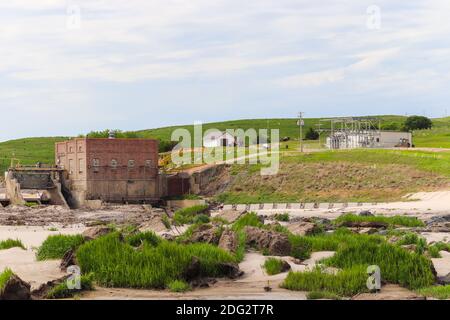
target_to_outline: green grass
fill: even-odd
[[[268,275],[274,275],[278,274],[282,272],[283,261],[279,259],[275,258],[269,258],[267,259],[266,259],[264,264],[263,267]]]
[[[386,243],[376,244],[362,241],[348,246],[344,246],[339,249],[334,256],[325,260],[324,263],[330,266],[341,268],[350,268],[356,265],[363,265],[366,267],[370,265],[378,265],[381,270],[381,275],[383,279],[391,283],[396,283],[401,285],[410,289],[416,289],[432,285],[435,279],[431,268],[432,264],[430,260],[422,255],[410,252],[397,246]]]
[[[323,271],[319,268],[315,268],[311,271],[303,272],[290,272],[284,281],[281,286],[286,289],[298,291],[315,291],[326,292],[341,296],[352,296],[358,293],[367,291],[366,282],[367,278],[366,267],[359,265],[339,271],[336,275],[327,273]]]
[[[275,216],[275,220],[278,221],[287,222],[291,219],[290,218],[288,213],[284,213],[282,214],[276,214]]]
[[[389,226],[395,226],[416,227],[422,227],[426,225],[423,222],[415,217],[410,217],[395,215],[397,216],[361,216],[353,214],[343,214],[336,219],[332,222],[337,225],[344,225],[347,223],[373,222],[386,224]]]
[[[174,280],[168,284],[168,287],[171,292],[176,292],[180,293],[185,292],[191,290],[191,289],[190,285],[186,282],[182,280]]]
[[[12,140],[0,143],[0,171],[4,171],[9,165],[12,157],[18,158],[22,164],[34,164],[39,161],[43,163],[54,164],[54,146],[55,142],[65,141],[68,137],[43,137],[39,138],[31,138]],[[250,128],[258,129],[280,129],[280,137],[290,136],[291,140],[288,144],[291,151],[299,146],[289,144],[297,144],[298,134],[298,127],[296,124],[297,119],[291,118],[289,119],[250,119],[208,123],[203,125],[204,130],[215,128],[221,130],[240,128],[246,130]],[[418,131],[414,132],[414,144],[418,147],[450,147],[450,118],[442,118],[438,119],[433,119],[434,129],[430,130]],[[133,137],[144,138],[154,138],[166,141],[170,140],[173,130],[179,128],[187,128],[192,134],[193,130],[193,125],[182,125],[129,132]],[[383,115],[378,117],[382,120],[382,124],[387,123],[391,123],[402,124],[407,117],[392,115]],[[315,127],[319,122],[320,118],[310,118],[305,120],[305,132],[310,127]],[[318,147],[317,142],[309,142],[313,148]],[[321,127],[326,128],[326,124]]]
[[[157,236],[154,232],[150,231],[146,232],[139,233],[133,234],[132,234],[125,237],[125,241],[129,244],[134,247],[139,247],[139,246],[144,244],[145,243],[152,246],[156,246],[160,243],[161,239],[161,238]]]
[[[22,240],[15,239],[17,240],[12,239],[8,239],[6,240],[0,241],[0,250],[11,249],[9,248],[17,247],[21,248],[25,250],[26,249],[24,245],[21,241]]]
[[[232,228],[234,231],[238,231],[243,229],[246,226],[258,227],[260,228],[264,227],[264,225],[261,221],[256,213],[252,212],[241,216],[239,219],[234,222]]]
[[[443,286],[432,286],[424,288],[418,290],[418,293],[422,295],[427,297],[431,297],[443,300],[444,299],[450,299],[450,285],[447,285]]]
[[[14,274],[11,269],[7,268],[1,273],[0,274],[0,293],[2,293],[5,287],[5,286],[9,280]]]
[[[233,165],[230,169],[231,181],[227,188],[215,197],[217,201],[228,204],[239,203],[262,203],[273,202],[277,203],[296,202],[372,202],[401,201],[403,196],[410,193],[448,187],[450,183],[450,152],[443,152],[437,153],[412,150],[408,151],[396,150],[357,150],[328,151],[300,154],[296,153],[285,153],[280,158],[280,166],[278,174],[268,180],[260,175],[261,165]]]
[[[329,300],[341,300],[341,297],[338,295],[334,293],[325,291],[311,291],[313,292],[308,292],[306,296],[308,300],[326,299]]]
[[[69,249],[75,249],[79,246],[84,242],[84,238],[80,235],[51,235],[46,239],[38,249],[36,254],[37,260],[42,260],[61,259],[64,255]]]
[[[205,204],[206,205],[197,205],[181,209],[175,211],[173,220],[180,225],[186,224],[193,223],[196,216],[204,213],[208,210],[209,206]]]
[[[54,143],[66,140],[66,137],[44,137],[42,138],[31,138],[12,140],[0,143],[0,171],[3,172],[10,166],[11,158],[15,158],[19,159],[22,165],[32,165],[38,162],[50,164],[54,164]]]
[[[83,291],[90,291],[94,290],[93,277],[92,273],[87,275],[82,275],[80,280],[81,284],[81,289],[69,289],[66,281],[65,281],[54,287],[48,292],[46,298],[49,299],[63,299],[72,297],[79,293]]]
[[[192,261],[193,257],[197,257],[200,262],[202,276],[216,277],[223,276],[223,271],[220,267],[220,263],[229,262],[235,262],[235,258],[227,252],[212,245],[199,243],[185,245],[163,240],[156,246],[152,246],[145,243],[137,250],[128,244],[121,241],[119,233],[113,233],[84,244],[77,249],[77,260],[84,273],[94,272],[95,282],[101,285],[109,287],[154,288],[167,288],[170,283],[175,280],[182,280],[183,273]]]

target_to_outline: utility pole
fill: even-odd
[[[299,128],[299,136],[300,150],[303,154],[303,132],[302,128],[304,124],[303,117],[304,112],[299,112],[299,118],[298,122]]]

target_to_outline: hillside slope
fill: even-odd
[[[37,162],[49,163],[53,163],[54,155],[54,143],[68,138],[62,137],[42,137],[40,138],[32,138],[13,140],[0,143],[0,171],[4,171],[9,165],[12,157],[19,159],[22,164],[33,164]],[[292,139],[298,139],[299,131],[296,124],[297,119],[292,118],[290,119],[256,119],[242,120],[208,123],[203,125],[203,130],[214,128],[221,130],[242,128],[240,129],[245,129],[253,128],[257,130],[262,129],[280,129],[280,138],[288,136]],[[450,148],[450,117],[445,118],[433,119],[435,129],[416,132],[414,142],[417,147],[427,147]],[[166,141],[170,140],[171,135],[173,130],[177,128],[185,128],[193,133],[193,125],[186,125],[184,126],[175,126],[136,131],[132,132],[138,137],[143,138],[154,138]],[[400,124],[405,120],[405,116],[385,115],[376,117],[381,118],[383,124],[395,123]],[[316,127],[321,118],[309,118],[305,120],[305,131],[310,127]]]

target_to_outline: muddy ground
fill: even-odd
[[[0,270],[9,267],[34,288],[47,281],[60,278],[63,274],[59,269],[59,261],[49,261],[37,262],[35,258],[35,250],[50,234],[81,234],[88,226],[113,223],[119,225],[130,224],[139,225],[151,223],[153,216],[163,214],[164,210],[144,205],[108,205],[99,210],[70,210],[59,207],[14,207],[0,208],[0,240],[11,238],[21,240],[27,248],[26,250],[15,248],[0,251]],[[266,257],[256,252],[248,252],[239,267],[245,274],[237,280],[220,279],[208,288],[204,288],[181,294],[167,291],[112,288],[98,288],[94,291],[85,293],[81,298],[90,299],[306,299],[306,293],[289,291],[278,287],[288,272],[269,277],[261,267]],[[416,194],[409,197],[419,200],[386,204],[375,207],[366,206],[341,210],[314,209],[310,210],[289,210],[290,217],[319,217],[333,219],[348,211],[358,212],[369,209],[374,213],[387,215],[404,214],[418,217],[426,221],[433,221],[434,217],[450,215],[450,190],[441,192]],[[405,299],[415,297],[414,293],[398,286],[388,285],[377,295],[355,297],[361,299]],[[426,227],[419,233],[430,242],[443,241],[448,242],[450,238],[450,226],[444,228],[438,223],[430,224],[439,228]],[[284,257],[293,270],[301,271],[312,267],[321,258],[332,255],[334,252],[316,252],[310,259],[300,262],[288,257]],[[441,252],[442,258],[432,260],[439,277],[450,273],[450,253]],[[281,212],[274,210],[259,210],[258,215],[270,216]],[[269,285],[272,289],[269,293],[263,289]],[[172,231],[173,234],[184,230]],[[213,212],[213,216],[221,213]]]

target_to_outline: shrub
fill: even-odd
[[[209,207],[208,205],[198,205],[194,206],[177,210],[174,215],[174,221],[178,223],[179,225],[192,223],[195,216],[199,214],[203,213],[207,211]]]
[[[81,289],[69,289],[66,281],[65,281],[54,287],[47,293],[46,298],[49,299],[60,299],[69,298],[82,291],[89,291],[94,290],[93,281],[93,277],[92,273],[87,275],[83,275],[80,280],[81,284]]]
[[[169,290],[173,292],[185,292],[190,290],[191,289],[190,285],[186,282],[182,280],[175,280],[171,282],[168,285]]]
[[[439,248],[435,246],[430,246],[428,249],[429,256],[432,258],[441,258],[441,256]]]
[[[0,293],[4,291],[3,290],[6,284],[9,280],[14,274],[11,269],[7,268],[1,273],[0,274]]]
[[[327,292],[342,296],[352,296],[358,293],[367,291],[366,282],[367,280],[366,267],[359,265],[339,271],[337,274],[324,273],[318,266],[311,271],[303,272],[290,272],[284,281],[281,286],[286,289],[300,291],[314,291]]]
[[[389,225],[394,226],[398,225],[408,227],[422,227],[426,225],[423,222],[415,217],[398,216],[361,216],[353,214],[344,214],[334,220],[334,224],[341,225],[346,223],[359,222],[371,222],[384,223]]]
[[[402,236],[402,238],[395,244],[401,245],[405,245],[418,244],[419,240],[419,236],[415,233],[410,232],[406,233]]]
[[[154,232],[150,231],[146,232],[144,232],[130,235],[126,237],[126,242],[132,246],[137,247],[143,244],[144,243],[146,243],[152,246],[157,246],[161,240]]]
[[[75,249],[85,241],[81,235],[52,235],[47,238],[39,248],[36,254],[38,260],[61,259],[67,251],[71,249]]]
[[[420,289],[418,291],[419,294],[429,297],[433,297],[439,299],[449,299],[450,297],[450,285],[446,285],[444,286],[432,286]]]
[[[429,129],[432,127],[432,122],[429,118],[422,116],[410,116],[405,120],[404,127],[405,130],[410,131],[416,130]]]
[[[273,275],[278,274],[282,272],[283,261],[279,259],[275,258],[270,258],[266,259],[264,264],[263,266],[266,271],[268,275]]]
[[[156,246],[151,246],[145,243],[138,251],[128,244],[120,241],[120,233],[113,233],[84,244],[77,250],[77,260],[84,273],[93,272],[95,280],[101,285],[109,287],[154,288],[166,288],[173,280],[182,280],[182,275],[194,257],[199,259],[202,276],[222,276],[224,271],[221,267],[221,263],[228,262],[235,262],[235,258],[227,252],[212,245],[201,243],[190,244],[184,245],[163,240]]]
[[[18,247],[23,249],[27,249],[25,247],[21,241],[17,239],[16,240],[12,239],[6,239],[8,240],[0,241],[0,250],[11,249],[9,248]]]
[[[317,132],[314,128],[310,127],[309,128],[306,132],[305,136],[306,140],[318,140],[319,138],[319,132]]]

